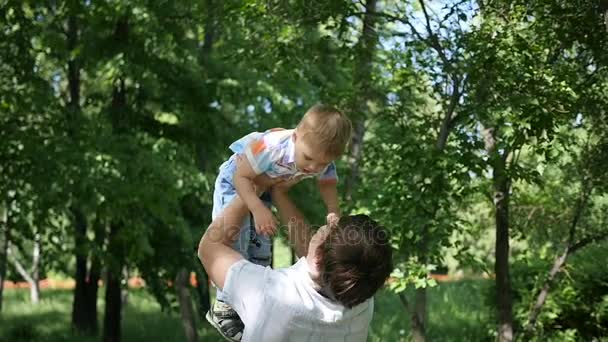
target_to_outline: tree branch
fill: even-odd
[[[419,2],[423,11],[425,19],[427,32],[429,36],[429,45],[434,48],[447,69],[451,64],[451,63],[445,54],[445,52],[439,41],[438,37],[432,30],[430,23],[430,19],[425,5],[424,0],[419,0]]]
[[[34,280],[26,270],[25,268],[17,259],[12,253],[10,245],[7,249],[7,254],[11,261],[14,265],[19,274],[29,283],[32,284],[34,283]]]
[[[598,242],[600,241],[608,238],[608,232],[603,232],[605,233],[602,233],[587,237],[582,239],[576,243],[571,246],[570,251],[571,254],[581,249],[589,244]]]
[[[388,13],[382,12],[377,12],[373,11],[368,13],[364,12],[352,12],[348,15],[353,15],[358,16],[367,15],[376,16],[400,22],[409,26],[412,32],[416,37],[416,38],[420,40],[428,43],[426,38],[422,37],[421,35],[415,28],[407,18],[403,17],[399,17]],[[403,33],[396,32],[396,35],[403,35]]]
[[[430,24],[430,19],[425,5],[424,0],[419,0],[420,5],[424,15],[426,26],[427,32],[429,35],[429,36],[433,35],[433,33]]]
[[[450,130],[450,129],[455,118],[453,116],[457,105],[460,99],[461,94],[460,89],[460,80],[458,76],[454,76],[452,83],[452,93],[450,97],[450,102],[441,126],[439,135],[437,143],[437,149],[441,151],[445,148]]]
[[[440,22],[440,25],[446,21],[447,19],[453,15],[457,7],[463,4],[464,3],[470,1],[468,0],[462,0],[457,3],[453,5],[450,9],[450,10],[443,18]]]
[[[429,37],[425,38],[422,35],[408,19],[404,17],[400,17],[384,12],[352,12],[348,15],[354,15],[359,16],[367,14],[384,18],[400,22],[408,26],[413,34],[417,39],[426,43],[430,47],[437,52],[445,67],[449,67],[451,65],[451,61],[447,58],[436,34],[432,30],[430,26],[430,18],[424,4],[423,0],[419,0],[423,9],[425,15],[426,29]],[[396,32],[395,35],[403,36],[405,34],[401,32]]]
[[[577,202],[569,231],[569,237],[565,248],[562,254],[555,260],[547,278],[544,283],[530,312],[528,322],[525,329],[528,334],[532,332],[548,295],[551,286],[557,276],[561,271],[564,264],[566,263],[568,256],[592,242],[608,237],[608,232],[584,239],[573,245],[575,236],[576,228],[584,210],[591,190],[586,185],[583,180],[582,190]]]

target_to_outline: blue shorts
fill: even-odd
[[[268,237],[262,235],[258,235],[255,230],[255,225],[251,213],[243,221],[238,239],[234,243],[233,247],[237,251],[246,259],[256,264],[264,266],[269,266],[272,260],[271,241]],[[236,153],[219,167],[219,174],[216,180],[213,198],[213,205],[212,218],[214,219],[222,213],[223,209],[229,205],[232,200],[237,194],[233,183],[233,179],[236,169]],[[264,193],[261,197],[262,201],[267,207],[271,208],[271,200],[268,193]],[[223,300],[223,294],[218,289],[217,296],[219,300]]]

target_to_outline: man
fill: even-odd
[[[289,239],[300,259],[294,266],[277,270],[250,263],[231,247],[238,234],[243,217],[248,214],[247,208],[238,196],[209,227],[199,245],[198,255],[210,278],[225,293],[225,299],[236,311],[244,323],[243,341],[365,341],[373,313],[373,295],[382,286],[392,270],[392,253],[387,232],[374,221],[364,215],[344,216],[336,223],[322,227],[313,235],[300,212],[287,196],[288,185],[274,185],[271,190],[271,195],[283,222],[287,224]]]

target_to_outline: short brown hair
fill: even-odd
[[[313,143],[332,157],[337,157],[343,154],[351,137],[352,125],[349,119],[341,112],[333,106],[321,104],[318,104],[311,107],[305,114],[298,125],[297,130],[301,133],[303,138]]]
[[[330,227],[330,231],[326,239],[317,249],[319,271],[320,271],[322,291],[330,297],[346,307],[351,308],[363,302],[374,295],[377,290],[382,286],[392,271],[392,249],[390,245],[390,237],[387,231],[375,221],[366,215],[342,216],[335,227]]]

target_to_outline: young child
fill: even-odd
[[[257,264],[266,266],[271,264],[271,243],[269,237],[275,232],[277,223],[270,209],[271,200],[266,193],[260,197],[256,194],[254,183],[266,186],[283,181],[289,181],[312,177],[316,177],[320,194],[327,208],[329,221],[337,221],[339,217],[336,168],[333,162],[342,155],[351,136],[351,124],[347,117],[335,108],[327,105],[315,105],[307,111],[295,129],[272,129],[265,132],[253,132],[231,144],[230,148],[234,153],[228,160],[222,164],[215,185],[212,217],[215,219],[237,194],[245,202],[251,213],[250,217],[243,222],[240,234],[234,247],[245,258]],[[218,290],[217,299],[212,310],[209,311],[206,318],[225,338],[239,342],[243,329],[243,324],[234,310],[223,302],[224,298],[223,293]]]

